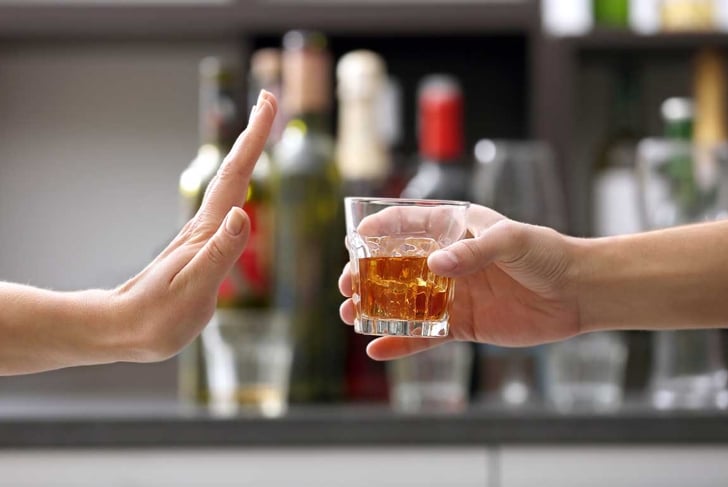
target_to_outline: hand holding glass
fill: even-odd
[[[453,298],[454,279],[434,275],[427,266],[427,258],[434,251],[445,247],[464,237],[466,230],[466,214],[469,202],[383,198],[345,198],[347,237],[352,274],[353,300],[356,310],[355,331],[360,334],[393,336],[442,337],[449,333],[448,310]]]

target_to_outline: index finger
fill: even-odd
[[[277,111],[277,103],[273,94],[263,90],[258,99],[254,113],[247,127],[238,138],[211,183],[204,197],[200,210],[203,219],[210,219],[217,226],[233,206],[243,207],[247,193],[247,189],[253,169],[265,146],[269,132]]]

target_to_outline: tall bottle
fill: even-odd
[[[464,107],[462,90],[457,79],[448,75],[436,74],[425,77],[421,82],[417,94],[419,163],[415,174],[402,191],[402,197],[409,198],[443,199],[468,201],[472,165],[464,155],[463,117]],[[409,367],[431,367],[443,370],[448,369],[443,375],[452,374],[453,380],[445,402],[455,402],[462,406],[466,405],[477,382],[475,378],[477,371],[473,366],[473,357],[477,346],[461,342],[453,342],[443,346],[451,348],[450,353],[434,350],[424,352],[417,358],[408,357],[394,361],[389,365],[392,381],[391,400],[394,405],[403,404],[415,397],[416,402],[440,407],[444,397],[436,392],[441,386],[436,379],[431,385],[423,382],[410,390],[399,387],[396,380],[401,371]],[[465,383],[465,390],[460,390]],[[467,364],[464,368],[463,361]]]
[[[272,276],[273,230],[274,214],[272,200],[271,160],[270,151],[273,145],[280,139],[282,129],[278,115],[272,127],[264,149],[255,165],[247,191],[244,209],[250,220],[251,225],[249,238],[245,249],[228,277],[223,282],[218,293],[218,309],[238,309],[240,315],[242,309],[263,309],[271,307],[272,293]],[[281,54],[279,49],[268,48],[256,51],[251,58],[248,80],[248,103],[250,109],[254,105],[262,88],[279,97],[281,93]],[[231,321],[242,319],[231,317]]]
[[[386,88],[386,68],[382,58],[373,52],[361,50],[351,52],[342,57],[337,66],[337,89],[339,104],[338,139],[336,149],[336,158],[339,170],[343,180],[345,194],[355,196],[375,196],[380,195],[391,172],[391,164],[385,141],[378,126],[378,110]]]
[[[418,93],[418,137],[420,162],[416,173],[403,190],[402,196],[408,198],[452,199],[468,200],[469,196],[468,191],[472,165],[464,158],[463,115],[463,97],[459,83],[454,77],[447,75],[430,75],[421,82]]]
[[[641,230],[636,173],[636,151],[641,135],[638,110],[640,92],[635,67],[628,64],[620,64],[615,71],[616,80],[608,135],[598,148],[592,180],[592,232],[594,236],[604,236],[634,233]]]
[[[328,115],[331,103],[331,61],[325,37],[319,33],[295,31],[286,34],[283,39],[283,106],[290,119],[274,152],[274,205],[276,216],[275,232],[276,246],[274,266],[275,286],[275,304],[278,310],[289,315],[293,324],[294,355],[289,396],[292,402],[322,402],[342,399],[343,390],[344,328],[338,316],[339,298],[334,284],[345,260],[343,247],[344,231],[340,178],[335,161],[333,139],[329,134]]]
[[[206,360],[210,408],[213,413],[227,415],[242,411],[277,417],[285,412],[288,404],[288,379],[291,353],[288,341],[288,323],[277,316],[272,309],[272,281],[273,225],[275,214],[273,210],[271,186],[271,164],[267,145],[281,132],[271,130],[266,148],[260,155],[247,186],[238,189],[246,197],[243,207],[250,221],[250,230],[246,247],[220,286],[214,318],[203,331],[202,338]],[[249,100],[254,103],[261,89],[280,92],[280,53],[275,50],[261,50],[252,54],[249,75]]]
[[[179,181],[180,205],[180,225],[184,224],[196,213],[200,206],[207,187],[230,148],[238,131],[238,114],[233,94],[234,80],[233,70],[217,57],[206,57],[199,64],[199,106],[198,119],[199,147],[197,155],[181,175]],[[180,399],[186,402],[205,404],[210,400],[201,338],[197,339],[182,351],[178,358],[178,390]]]
[[[386,140],[380,129],[380,113],[382,100],[387,88],[386,67],[382,57],[370,51],[361,50],[348,53],[341,58],[337,66],[337,90],[339,105],[338,135],[336,151],[338,167],[343,179],[344,195],[349,196],[398,196],[394,194],[387,194],[391,172],[391,165]],[[387,396],[386,370],[383,363],[371,360],[366,354],[366,346],[372,337],[348,332],[346,359],[346,399],[354,401],[385,401]]]

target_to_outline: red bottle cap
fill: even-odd
[[[453,77],[442,75],[427,76],[423,81],[419,93],[419,149],[421,157],[439,162],[457,162],[463,153],[463,100],[462,91],[457,81]]]

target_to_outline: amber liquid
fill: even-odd
[[[435,275],[428,269],[426,257],[373,257],[359,259],[359,275],[354,278],[354,291],[360,295],[360,310],[362,315],[371,318],[396,320],[437,321],[446,317],[448,303],[453,289],[453,279]]]

